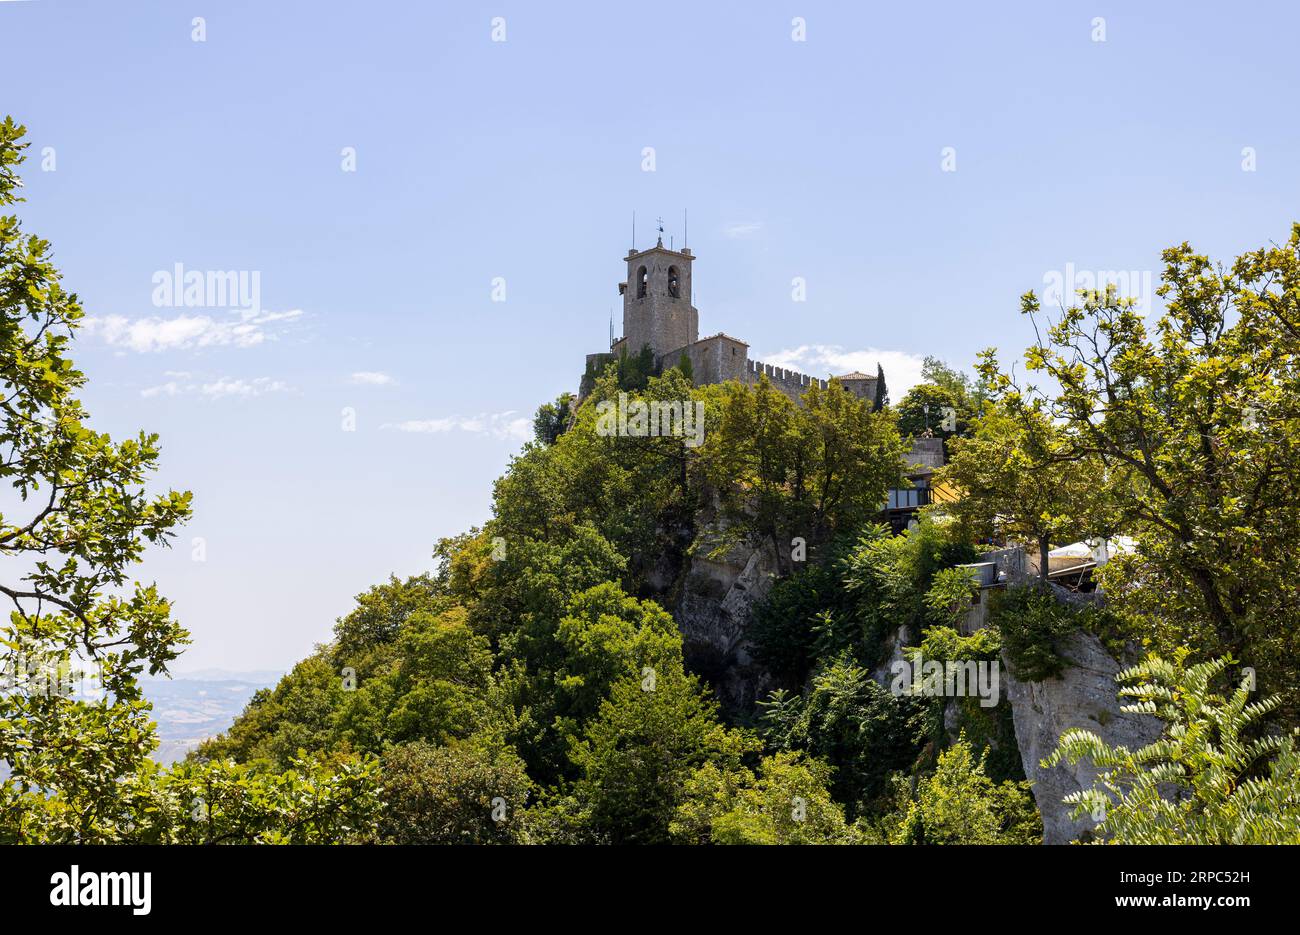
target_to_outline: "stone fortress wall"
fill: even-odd
[[[798,372],[748,359],[744,382],[751,384],[758,384],[765,375],[773,385],[796,400],[813,385],[826,389],[830,381],[809,376]]]
[[[645,250],[630,249],[626,255],[627,279],[618,285],[623,301],[623,337],[612,342],[610,351],[587,355],[587,373],[600,368],[623,352],[633,356],[648,345],[654,354],[657,366],[665,369],[678,365],[684,356],[690,363],[694,382],[703,386],[733,380],[746,385],[756,385],[764,377],[797,403],[813,384],[825,389],[830,381],[751,359],[747,343],[724,333],[698,339],[698,310],[692,305],[692,265],[695,257],[687,247],[679,251],[663,247],[661,238],[655,247]],[[875,402],[878,377],[855,372],[836,378],[851,394]]]

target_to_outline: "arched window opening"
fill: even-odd
[[[642,298],[647,295],[648,285],[648,274],[646,266],[639,267],[637,275],[637,297]]]
[[[675,266],[670,266],[668,272],[668,290],[671,297],[675,298],[679,297],[679,282],[678,271]]]

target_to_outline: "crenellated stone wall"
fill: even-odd
[[[759,383],[762,377],[766,376],[772,385],[797,402],[802,395],[814,384],[823,389],[827,388],[829,384],[827,380],[813,377],[791,370],[758,361],[746,360],[745,371],[742,378],[742,382],[753,385]]]
[[[623,353],[634,356],[647,346],[654,353],[658,367],[666,369],[679,365],[683,357],[689,360],[694,383],[701,386],[733,381],[754,386],[764,377],[796,403],[813,385],[826,389],[830,381],[748,358],[749,344],[723,333],[698,339],[698,313],[693,304],[692,268],[695,257],[689,249],[674,250],[663,246],[661,237],[654,247],[644,250],[630,249],[626,255],[627,279],[618,285],[623,301],[623,337],[611,343],[609,352],[587,356],[587,373]],[[849,393],[875,404],[878,377],[856,371],[836,378]],[[584,396],[589,379],[580,387],[579,396]]]

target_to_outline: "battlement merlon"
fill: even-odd
[[[856,372],[828,379],[817,378],[789,369],[749,359],[746,363],[746,371],[742,382],[753,385],[758,383],[764,375],[773,385],[797,402],[813,384],[824,390],[829,388],[832,379],[838,381],[842,387],[856,397],[866,400],[874,405],[878,378]]]
[[[807,375],[800,372],[750,359],[746,364],[746,370],[743,382],[756,386],[764,376],[775,387],[797,402],[803,394],[814,384],[823,389],[830,385],[827,380]]]

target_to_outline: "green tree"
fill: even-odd
[[[1048,418],[1037,410],[1013,403],[986,409],[973,438],[954,440],[951,461],[937,473],[936,481],[957,487],[960,495],[942,505],[942,510],[955,517],[968,537],[976,538],[993,535],[1033,546],[1041,580],[1046,581],[1049,573],[1048,555],[1053,541],[1072,540],[1097,531],[1093,503],[1105,478],[1100,462],[1094,457],[1077,454]]]
[[[790,540],[797,535],[811,545],[828,543],[837,531],[848,532],[878,515],[889,488],[901,483],[902,446],[891,412],[873,412],[870,403],[856,398],[833,380],[826,390],[812,384],[799,407],[764,377],[755,387],[732,383],[706,388],[712,402],[710,432],[703,451],[705,477],[720,493],[723,507],[734,528],[754,544],[770,544],[784,574],[793,571]]]
[[[724,727],[716,718],[717,705],[702,689],[695,677],[672,665],[649,676],[638,675],[616,682],[596,717],[573,745],[570,755],[579,772],[568,807],[574,822],[587,840],[606,843],[653,844],[671,841],[670,824],[687,796],[687,781],[706,762],[728,771],[738,768],[741,756],[755,747],[741,734]]]
[[[954,627],[964,618],[972,605],[972,599],[976,591],[976,586],[968,569],[960,568],[947,568],[937,572],[922,600],[930,615],[931,619],[942,625]]]
[[[918,437],[928,432],[934,436],[943,439],[947,450],[948,440],[954,437],[968,437],[978,419],[988,393],[983,381],[977,383],[967,374],[951,367],[937,358],[928,356],[924,360],[922,371],[922,382],[910,389],[897,406],[899,432],[906,437]]]
[[[940,387],[955,396],[971,413],[978,415],[984,402],[988,397],[988,385],[982,377],[974,379],[968,374],[952,367],[938,358],[931,356],[925,356],[921,373],[923,382]]]
[[[745,768],[727,772],[708,762],[687,781],[686,796],[671,826],[674,835],[686,843],[748,844],[842,844],[859,843],[855,828],[845,822],[844,809],[831,798],[828,788],[832,770],[825,764],[797,753],[783,752],[762,759],[756,775]]]
[[[1063,638],[1082,630],[1097,636],[1116,657],[1121,657],[1129,635],[1127,626],[1103,603],[1072,603],[1062,599],[1063,591],[1036,583],[1031,585],[1004,589],[991,594],[988,623],[999,632],[1007,661],[1014,676],[1023,682],[1036,682],[1060,674],[1069,661],[1058,653],[1058,645]]]
[[[833,648],[832,656],[853,645],[858,634],[851,631],[853,617],[843,599],[845,593],[833,568],[823,563],[814,563],[789,577],[776,580],[763,601],[755,609],[748,634],[754,645],[754,657],[786,688],[800,687],[825,650]],[[829,615],[831,627],[818,630],[818,623],[826,618],[822,615]]]
[[[379,753],[392,743],[424,738],[440,742],[468,736],[488,724],[501,724],[502,701],[492,674],[494,658],[487,638],[469,628],[466,609],[454,604],[432,577],[424,574],[402,581],[395,577],[358,595],[356,608],[336,623],[336,640],[296,665],[274,688],[258,690],[228,732],[203,742],[193,756],[209,759],[229,758],[274,769],[288,769],[301,750],[319,752],[348,749]]]
[[[1257,733],[1261,720],[1280,703],[1276,696],[1251,702],[1253,673],[1245,672],[1230,695],[1224,696],[1213,688],[1232,663],[1227,656],[1189,666],[1185,648],[1168,660],[1155,655],[1116,675],[1120,697],[1132,700],[1122,710],[1157,716],[1167,724],[1160,740],[1135,750],[1110,746],[1092,732],[1082,729],[1066,730],[1044,767],[1088,758],[1101,772],[1091,788],[1066,796],[1076,818],[1101,816],[1094,833],[1108,844],[1300,844],[1300,753],[1296,747],[1297,734]]]
[[[950,622],[947,611],[938,615],[926,599],[940,573],[957,565],[975,562],[977,554],[973,546],[962,540],[950,523],[937,521],[935,516],[923,511],[919,524],[898,536],[891,535],[888,526],[881,524],[865,527],[855,543],[836,564],[843,588],[866,632],[873,634],[877,645],[885,634],[894,635],[902,626],[907,628],[906,636],[913,641],[919,640],[922,630],[929,624]],[[878,659],[868,656],[860,660],[873,665]],[[949,575],[945,587],[950,590],[953,576]]]
[[[129,572],[149,544],[166,544],[174,528],[190,516],[190,494],[173,491],[150,497],[143,486],[158,462],[158,438],[145,432],[119,443],[87,426],[88,414],[76,396],[87,380],[67,355],[84,313],[76,295],[64,291],[46,240],[22,234],[17,217],[5,214],[0,221],[0,445],[5,453],[0,475],[13,487],[0,520],[0,554],[6,558],[10,579],[0,583],[0,591],[12,605],[8,620],[0,629],[0,668],[12,688],[0,694],[0,761],[9,764],[1,795],[37,789],[67,805],[68,822],[89,835],[120,796],[119,780],[137,770],[156,743],[136,675],[164,673],[188,638],[153,585],[131,581]],[[19,202],[17,170],[23,159],[24,129],[8,117],[0,125],[0,208]],[[103,694],[96,700],[67,691],[73,668],[88,663]],[[11,814],[0,808],[0,828],[9,825]]]
[[[873,401],[873,411],[880,411],[889,405],[889,393],[883,368],[880,364],[878,364],[877,371],[875,395]]]
[[[625,345],[616,359],[618,388],[625,391],[640,391],[645,390],[651,378],[659,375],[654,352],[650,345],[644,345],[635,353],[629,354]]]
[[[439,583],[426,573],[403,580],[391,575],[389,581],[372,587],[355,598],[357,606],[335,623],[332,661],[339,667],[350,666],[362,675],[369,675],[372,661],[371,654],[380,647],[391,647],[398,638],[404,622],[413,612],[422,611],[435,614],[449,606],[450,601],[441,594]],[[381,652],[373,660],[373,664],[382,664],[386,657]]]
[[[582,591],[602,583],[621,580],[627,561],[595,528],[581,524],[547,537],[503,535],[498,543],[486,532],[461,548],[451,560],[450,584],[453,596],[468,608],[470,626],[499,644],[504,643],[507,654],[536,660],[553,645],[553,634],[571,599]]]
[[[272,769],[288,769],[300,750],[324,752],[336,747],[335,716],[344,699],[343,677],[323,656],[317,654],[301,661],[272,688],[258,690],[249,701],[244,711],[227,732],[202,743],[190,759],[215,761],[229,758],[244,764],[256,764]]]
[[[694,515],[698,485],[691,483],[691,464],[697,456],[682,437],[667,435],[640,437],[602,434],[598,429],[597,406],[608,403],[629,405],[656,398],[680,401],[691,398],[690,383],[676,369],[649,380],[646,390],[623,396],[611,371],[601,376],[570,427],[551,447],[531,445],[512,461],[508,473],[497,481],[494,499],[495,516],[487,531],[489,540],[500,537],[507,546],[506,563],[519,540],[529,538],[560,545],[583,525],[597,532],[628,560],[626,583],[635,591],[641,578],[660,561],[682,555],[690,544],[688,519]]]
[[[681,663],[682,637],[672,616],[654,603],[629,597],[615,584],[608,582],[577,594],[571,602],[566,617],[561,620],[556,636],[563,655],[557,668],[556,687],[565,700],[563,716],[575,723],[583,723],[595,714],[614,683],[626,677],[640,677],[647,668],[655,671]]]
[[[361,679],[354,690],[344,694],[343,701],[334,717],[335,733],[354,748],[377,753],[394,744],[423,740],[443,745],[492,726],[504,726],[493,673],[494,659],[488,639],[467,626],[465,608],[457,607],[435,616],[418,610],[405,621],[398,642],[396,660],[390,670]]]
[[[1137,555],[1108,565],[1106,587],[1111,600],[1147,621],[1158,646],[1191,645],[1207,656],[1228,652],[1258,669],[1263,689],[1290,687],[1300,680],[1297,586],[1291,560],[1300,545],[1300,431],[1300,225],[1294,225],[1287,241],[1241,255],[1229,267],[1218,266],[1186,244],[1163,251],[1163,314],[1151,321],[1112,287],[1080,293],[1080,301],[1040,326],[1041,309],[1031,292],[1022,299],[1022,310],[1033,317],[1040,340],[1025,353],[1028,368],[1044,377],[1051,390],[1019,389],[988,353],[980,367],[999,395],[1035,406],[1060,427],[1063,451],[1072,458],[1098,458],[1106,473],[1107,508],[1111,523],[1138,540]]]
[[[568,426],[574,398],[571,393],[562,393],[554,402],[546,403],[539,407],[535,415],[533,424],[535,440],[540,444],[553,445]]]
[[[871,679],[868,672],[845,657],[828,664],[814,676],[804,696],[777,690],[761,705],[763,726],[770,746],[779,751],[803,751],[829,764],[834,771],[831,787],[835,800],[846,806],[850,819],[861,815],[886,793],[891,772],[910,769],[919,757],[924,738],[920,716],[932,699],[897,697]]]
[[[964,737],[975,753],[985,758],[985,774],[995,781],[1023,781],[1025,777],[1010,702],[1004,697],[995,697],[996,704],[989,706],[987,697],[971,689],[973,674],[966,665],[971,662],[1001,667],[1002,649],[1001,635],[997,626],[985,626],[966,637],[950,626],[936,625],[926,629],[919,647],[903,649],[903,654],[912,663],[913,687],[919,681],[921,690],[925,688],[924,663],[953,663],[966,667],[967,690],[964,695],[930,707],[927,712],[928,732],[935,749],[950,746],[952,741],[949,718],[956,716]]]
[[[386,806],[376,824],[376,835],[381,842],[401,844],[462,844],[525,843],[527,839],[525,809],[535,790],[522,761],[510,747],[486,736],[446,746],[435,746],[421,740],[396,747],[383,756],[380,794]]]
[[[969,433],[972,413],[965,408],[961,399],[948,389],[933,384],[921,383],[909,389],[897,406],[899,434],[913,438],[929,435],[942,439],[946,450],[948,439]]]
[[[0,844],[27,843],[54,844],[338,844],[367,839],[381,806],[376,780],[378,762],[350,757],[327,758],[304,756],[296,758],[285,772],[271,773],[229,760],[190,760],[165,769],[148,761],[120,780],[114,796],[102,801],[92,814],[84,811],[82,801],[61,793],[22,791],[10,783],[0,788]]]
[[[1042,839],[1042,825],[1025,781],[996,783],[985,774],[985,755],[976,757],[970,744],[964,738],[939,755],[936,770],[922,779],[891,837],[891,843],[906,845],[936,844],[1011,845],[1038,844]]]

